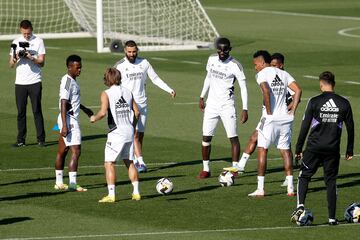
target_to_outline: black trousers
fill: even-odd
[[[339,153],[330,153],[322,154],[308,151],[304,151],[304,153],[300,170],[298,182],[298,204],[305,204],[306,195],[308,190],[308,185],[312,177],[320,166],[323,166],[324,174],[324,180],[326,187],[327,191],[327,195],[328,209],[329,218],[336,219],[336,202],[337,198],[336,181],[338,175],[340,155]]]
[[[18,110],[17,121],[18,130],[17,141],[19,143],[25,143],[26,133],[27,133],[26,114],[27,105],[28,97],[30,97],[35,124],[37,132],[37,142],[45,142],[45,137],[44,122],[43,118],[41,102],[42,94],[42,82],[29,85],[15,85],[15,91],[17,110]]]

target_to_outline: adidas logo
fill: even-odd
[[[271,86],[272,87],[280,86],[284,86],[284,84],[281,79],[280,79],[278,75],[276,75],[274,80],[272,81]]]
[[[321,107],[321,111],[330,112],[338,112],[339,110],[339,108],[338,108],[333,100],[334,99],[330,99]]]

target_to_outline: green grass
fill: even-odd
[[[327,221],[326,193],[321,169],[310,184],[307,205],[315,215],[314,227],[299,228],[289,222],[289,216],[296,204],[296,199],[287,197],[284,189],[280,187],[283,177],[282,163],[276,150],[270,149],[269,157],[276,160],[269,161],[266,185],[268,196],[264,199],[250,199],[246,196],[256,188],[256,154],[249,163],[246,174],[236,179],[235,185],[229,188],[221,188],[216,179],[223,166],[228,166],[230,159],[230,147],[223,128],[220,123],[213,142],[211,169],[214,177],[201,181],[196,180],[196,176],[201,168],[201,154],[200,150],[202,117],[197,105],[179,105],[174,103],[197,102],[203,83],[207,58],[213,51],[155,52],[140,53],[148,58],[160,76],[178,92],[175,101],[149,81],[147,88],[149,102],[149,119],[144,142],[144,155],[151,171],[141,175],[141,189],[143,200],[136,202],[130,201],[131,187],[123,165],[118,167],[117,202],[111,205],[103,205],[96,203],[106,192],[103,165],[103,151],[106,138],[106,121],[91,125],[85,115],[81,114],[81,126],[83,135],[82,154],[80,160],[79,183],[90,189],[84,193],[57,192],[51,189],[54,183],[54,162],[57,149],[58,134],[50,130],[57,120],[58,92],[61,77],[66,73],[65,60],[68,55],[75,53],[83,57],[83,71],[79,79],[83,105],[98,106],[100,93],[105,87],[102,82],[103,71],[121,58],[121,54],[98,54],[81,51],[96,49],[95,39],[72,39],[68,40],[44,40],[47,48],[46,65],[43,70],[43,106],[48,146],[43,149],[37,147],[33,120],[30,105],[28,109],[28,126],[27,147],[15,150],[9,146],[16,141],[16,112],[14,90],[15,71],[7,66],[9,41],[0,42],[0,67],[2,71],[0,92],[0,239],[15,238],[45,238],[67,236],[70,240],[80,235],[87,239],[255,239],[303,239],[305,234],[309,239],[357,239],[360,225],[342,224],[338,227],[323,226]],[[227,12],[220,8],[249,9],[359,17],[360,7],[357,0],[343,2],[319,0],[315,1],[233,1],[207,0],[202,2],[206,8],[217,6],[218,10],[206,9],[221,35],[229,37],[234,47],[232,53],[243,64],[247,78],[249,97],[249,122],[238,127],[242,150],[260,117],[261,94],[254,78],[255,73],[252,63],[252,54],[259,49],[283,52],[286,58],[286,68],[296,79],[303,89],[303,99],[319,94],[318,80],[303,77],[305,75],[318,76],[323,70],[332,70],[336,75],[336,92],[348,96],[353,108],[356,131],[360,112],[359,85],[349,85],[346,81],[359,82],[360,48],[359,39],[337,35],[338,30],[359,26],[359,20],[348,20],[313,17],[280,15],[269,13]],[[359,157],[357,154],[352,162],[341,161],[338,183],[338,202],[337,217],[342,220],[345,207],[353,201],[359,202],[360,180]],[[167,196],[157,195],[155,188],[156,181],[162,177],[170,177],[175,185],[174,192]],[[306,103],[305,99],[299,107],[294,126],[293,144],[295,144]],[[345,152],[346,134],[344,130],[341,153]],[[196,61],[203,64],[191,65],[180,61]],[[168,62],[157,60],[151,57],[168,58]],[[355,144],[355,155],[360,152]],[[354,141],[360,142],[357,133]]]

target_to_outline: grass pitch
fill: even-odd
[[[143,57],[148,58],[162,79],[177,91],[178,96],[175,100],[149,82],[147,89],[149,101],[149,119],[144,142],[144,156],[150,171],[141,175],[141,191],[143,199],[139,202],[130,201],[131,187],[122,164],[118,167],[117,200],[116,204],[98,204],[98,200],[107,193],[103,168],[103,151],[106,138],[106,120],[91,125],[85,115],[81,115],[83,140],[78,182],[90,190],[84,193],[58,192],[52,189],[54,182],[54,162],[57,149],[58,134],[51,130],[57,119],[58,91],[61,77],[66,73],[65,60],[69,54],[79,54],[83,59],[83,71],[79,79],[82,93],[82,103],[98,111],[100,92],[106,88],[102,82],[103,71],[123,56],[118,54],[95,54],[96,42],[92,39],[73,39],[69,40],[44,40],[47,48],[46,64],[43,70],[43,106],[48,146],[43,149],[37,147],[33,120],[30,105],[28,111],[28,126],[27,147],[15,150],[9,146],[16,141],[16,112],[14,90],[15,71],[7,67],[9,42],[0,42],[0,66],[2,70],[0,94],[0,239],[208,239],[303,239],[305,234],[308,239],[342,239],[357,238],[360,225],[342,224],[337,227],[327,227],[327,211],[326,194],[321,169],[311,183],[306,205],[314,212],[314,227],[301,228],[289,223],[289,216],[296,204],[296,198],[286,197],[286,190],[279,186],[284,178],[281,161],[276,150],[270,150],[266,186],[268,196],[263,199],[251,199],[246,196],[256,188],[256,154],[249,163],[246,174],[236,179],[235,185],[228,188],[221,188],[216,179],[222,168],[230,164],[230,145],[220,124],[213,142],[211,169],[214,177],[201,181],[195,179],[201,167],[201,154],[200,150],[202,117],[197,105],[204,78],[207,58],[213,51],[159,52],[141,53]],[[349,203],[359,200],[360,182],[357,126],[360,112],[359,85],[360,46],[359,42],[360,2],[353,0],[344,2],[320,0],[312,1],[233,1],[207,0],[202,2],[220,34],[229,37],[233,45],[232,55],[240,60],[245,69],[249,94],[249,121],[238,128],[242,150],[260,117],[261,94],[254,78],[255,73],[252,63],[252,54],[259,49],[267,49],[271,52],[282,52],[286,58],[286,69],[296,78],[303,90],[303,100],[295,118],[293,144],[295,144],[307,98],[319,94],[317,77],[321,71],[332,70],[336,76],[336,92],[349,98],[353,108],[356,131],[355,156],[352,162],[341,161],[338,183],[338,202],[337,217],[343,222],[343,212]],[[155,188],[156,181],[162,177],[171,177],[175,186],[174,192],[167,196],[157,195]],[[346,133],[344,129],[341,152],[345,151]],[[347,37],[338,33],[345,32]]]

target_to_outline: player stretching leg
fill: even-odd
[[[240,145],[237,133],[237,119],[235,105],[234,84],[237,79],[241,90],[241,94],[243,109],[241,116],[241,122],[244,123],[248,120],[247,105],[247,96],[246,79],[241,64],[229,54],[231,50],[230,41],[226,38],[219,38],[216,42],[217,53],[209,57],[206,69],[207,73],[202,91],[200,96],[199,107],[204,112],[203,123],[202,155],[203,159],[203,169],[197,178],[202,179],[210,177],[210,169],[209,165],[211,148],[211,140],[214,135],[217,123],[221,119],[231,144],[231,151],[233,166],[237,166],[239,160],[240,150]],[[208,93],[206,104],[205,107],[204,96]]]
[[[106,203],[110,203],[115,202],[115,190],[116,176],[115,163],[118,158],[123,159],[124,163],[128,170],[128,175],[133,187],[132,200],[140,200],[141,198],[139,191],[139,182],[138,173],[133,162],[134,156],[133,150],[134,134],[134,130],[139,116],[139,112],[136,104],[133,100],[132,93],[121,85],[121,74],[116,68],[108,68],[104,75],[104,84],[110,88],[101,93],[101,108],[98,113],[89,119],[93,123],[103,118],[109,112],[108,118],[109,130],[105,147],[105,164],[106,178],[108,190],[108,195],[102,198],[99,202]]]
[[[69,72],[61,78],[59,103],[60,109],[60,113],[58,117],[58,125],[60,130],[60,134],[58,144],[58,150],[55,165],[56,183],[54,188],[58,190],[68,190],[81,192],[84,191],[88,190],[77,184],[77,174],[78,162],[81,151],[81,133],[79,123],[79,119],[80,109],[84,111],[89,117],[94,114],[91,110],[80,104],[80,87],[75,79],[80,75],[82,66],[81,59],[78,55],[70,55],[65,62]],[[70,148],[72,153],[71,159],[68,165],[69,171],[69,186],[63,183],[63,174],[65,159]]]

